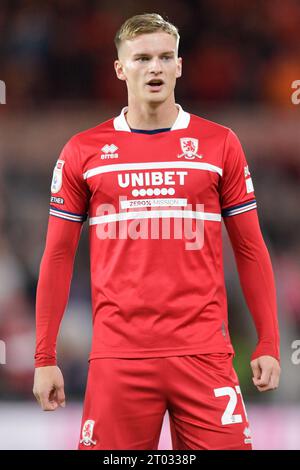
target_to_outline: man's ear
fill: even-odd
[[[181,77],[182,73],[182,58],[180,57],[178,57],[177,62],[176,77],[177,78]]]
[[[125,81],[126,79],[126,77],[123,71],[123,66],[120,60],[118,59],[117,58],[114,62],[114,66],[116,74],[118,79]]]

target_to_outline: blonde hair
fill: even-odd
[[[180,36],[177,27],[172,24],[164,19],[161,15],[154,13],[146,13],[144,14],[136,15],[130,18],[125,21],[115,35],[114,42],[118,53],[122,41],[134,39],[135,37],[139,35],[161,31],[165,32],[171,35],[176,39],[177,47],[177,51],[178,53],[179,42]]]

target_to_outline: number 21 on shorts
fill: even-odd
[[[238,394],[242,402],[243,408],[247,421],[248,419],[243,399],[240,388],[238,385],[234,387],[236,388],[230,387],[223,387],[214,389],[214,395],[217,397],[228,396],[229,400],[226,408],[223,414],[220,422],[224,425],[240,423],[244,420],[241,414],[234,414],[235,409],[237,404]]]

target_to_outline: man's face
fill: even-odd
[[[131,40],[127,40],[123,41],[119,49],[119,60],[115,60],[115,69],[118,78],[126,81],[128,91],[128,95],[141,101],[156,103],[164,102],[174,91],[176,79],[181,76],[182,64],[182,59],[177,57],[176,40],[172,35],[164,32],[156,32],[138,36]]]

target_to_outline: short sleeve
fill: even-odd
[[[73,136],[67,143],[62,150],[54,168],[51,185],[50,215],[74,222],[82,223],[86,220],[88,210],[89,192],[81,169],[80,154],[77,142]]]
[[[235,133],[231,130],[229,130],[224,146],[223,171],[220,188],[220,198],[222,214],[223,217],[236,215],[257,208],[253,184],[248,164],[240,142]]]

